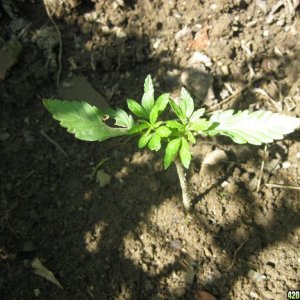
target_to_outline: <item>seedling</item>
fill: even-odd
[[[127,105],[133,116],[120,109],[103,111],[85,102],[80,102],[49,99],[43,101],[46,107],[56,120],[78,139],[86,141],[103,141],[113,137],[128,135],[139,135],[138,148],[148,147],[152,151],[158,151],[165,146],[165,151],[163,163],[166,170],[174,161],[179,178],[182,191],[183,204],[186,210],[190,209],[191,203],[188,191],[184,168],[188,169],[192,157],[190,146],[196,143],[196,136],[214,136],[218,134],[230,137],[235,143],[242,144],[249,143],[255,145],[272,142],[279,139],[283,139],[283,135],[293,132],[300,124],[300,119],[268,111],[261,110],[253,112],[247,110],[234,112],[233,109],[213,113],[211,117],[204,117],[205,108],[195,110],[193,99],[184,87],[181,91],[180,100],[178,104],[166,93],[162,94],[155,101],[153,82],[149,74],[144,82],[144,94],[140,103],[131,99],[127,99]],[[165,120],[160,117],[169,105],[176,118],[171,120]],[[106,124],[112,119],[114,123],[110,126]]]

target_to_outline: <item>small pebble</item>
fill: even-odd
[[[264,30],[263,32],[263,36],[266,37],[270,36],[269,35],[269,31],[268,30]]]
[[[228,76],[230,73],[230,71],[228,65],[222,65],[221,67],[221,71],[224,76]]]
[[[224,188],[229,185],[229,182],[228,181],[224,181],[221,183],[221,187]]]
[[[233,194],[233,195],[237,193],[239,189],[238,185],[234,183],[228,183],[228,185],[226,185],[225,190],[231,194]]]
[[[291,163],[287,161],[286,161],[282,163],[282,168],[284,169],[288,169],[291,165]]]
[[[178,239],[175,240],[170,243],[171,247],[175,249],[176,250],[180,250],[182,247],[182,242]]]
[[[257,282],[261,281],[266,279],[266,276],[263,275],[251,269],[250,269],[247,275],[249,278]]]
[[[254,292],[250,292],[250,297],[254,298],[255,299],[259,299],[259,295],[258,294]]]

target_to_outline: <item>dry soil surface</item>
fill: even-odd
[[[187,176],[193,200],[193,209],[188,216],[182,207],[180,186],[174,166],[164,172],[162,165],[162,154],[137,149],[137,139],[120,138],[100,143],[79,142],[54,121],[41,103],[44,98],[72,99],[89,101],[95,105],[126,108],[126,97],[141,99],[144,78],[150,73],[154,79],[157,94],[167,91],[177,98],[181,87],[185,86],[195,99],[197,105],[211,110],[232,108],[237,109],[265,109],[300,117],[300,32],[299,1],[295,0],[222,0],[218,1],[142,0],[89,1],[75,0],[2,0],[0,4],[0,144],[1,165],[0,224],[0,299],[100,299],[125,300],[202,299],[200,291],[206,290],[219,299],[244,299],[287,300],[287,290],[300,290],[300,197],[300,134],[296,132],[277,142],[262,147],[234,145],[228,138],[200,139],[192,149],[194,158]],[[97,181],[91,174],[100,161],[101,166]],[[212,160],[210,165],[203,163],[204,158]]]

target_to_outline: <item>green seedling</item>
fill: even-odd
[[[191,204],[184,168],[188,170],[192,156],[190,146],[196,143],[197,136],[214,136],[218,134],[230,137],[235,143],[242,144],[249,143],[255,145],[272,142],[279,139],[283,139],[284,135],[293,132],[300,124],[300,119],[268,111],[261,110],[253,112],[247,110],[234,112],[234,109],[214,112],[210,117],[204,117],[205,108],[195,110],[194,101],[186,89],[182,87],[179,104],[175,102],[167,92],[155,99],[153,83],[149,74],[144,82],[144,94],[140,103],[131,99],[127,99],[127,105],[133,116],[121,109],[103,111],[98,108],[82,102],[48,99],[42,102],[57,121],[78,139],[86,141],[103,141],[113,137],[128,135],[139,135],[138,148],[148,147],[152,151],[158,151],[165,146],[165,151],[163,163],[166,170],[174,161],[182,190],[183,204],[186,210],[190,209]],[[165,120],[160,117],[169,105],[176,117],[171,120]],[[106,124],[112,119],[114,123],[110,126]]]

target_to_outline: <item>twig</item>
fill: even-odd
[[[294,186],[279,184],[265,183],[265,184],[267,187],[276,188],[289,189],[296,190],[300,190],[300,186]]]
[[[230,101],[241,94],[242,93],[250,87],[257,81],[258,81],[264,78],[261,76],[258,77],[253,79],[246,85],[242,88],[226,98],[219,103],[213,106],[208,109],[207,108],[207,112],[212,112],[216,110],[217,108]]]
[[[175,298],[172,292],[170,290],[169,292],[172,298],[172,300],[175,300]]]
[[[281,105],[277,103],[273,98],[268,95],[269,94],[262,89],[260,88],[253,88],[252,90],[253,92],[258,93],[264,97],[272,103],[279,113],[280,112],[282,111]]]
[[[296,108],[297,105],[296,104],[294,100],[290,97],[286,97],[285,99],[284,97],[284,101],[283,99],[285,105],[286,105],[288,111],[291,111]]]
[[[59,42],[59,46],[58,61],[58,65],[57,80],[56,84],[58,88],[60,84],[61,71],[62,69],[62,62],[61,64],[62,58],[62,49],[63,47],[61,33],[59,29],[52,16],[54,12],[50,12],[48,5],[48,0],[44,0],[44,5],[48,16],[56,31],[58,36]]]
[[[248,241],[248,239],[242,243],[235,251],[233,257],[232,263],[231,264],[227,269],[228,272],[233,266],[235,262],[237,254],[241,249]]]
[[[183,167],[181,163],[177,158],[175,161],[175,163],[177,172],[179,179],[182,192],[182,198],[184,207],[188,212],[190,209],[190,204],[191,202],[190,197],[188,192],[188,188],[186,178]]]
[[[51,138],[41,129],[39,131],[42,136],[44,137],[58,149],[62,154],[68,158],[69,158],[67,153],[65,151],[58,143]]]
[[[286,8],[287,13],[288,13],[292,16],[296,15],[295,14],[295,10],[294,6],[291,1],[292,0],[284,0],[285,10]]]
[[[261,163],[261,165],[259,177],[257,181],[256,192],[258,192],[260,188],[262,178],[263,174],[264,166],[265,165],[266,153],[267,145],[265,145],[264,150],[263,159]]]

